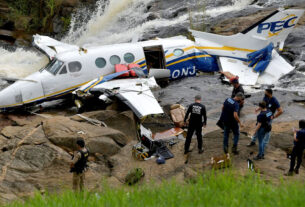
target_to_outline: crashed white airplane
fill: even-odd
[[[277,52],[274,48],[283,49],[285,40],[303,14],[304,10],[294,9],[278,10],[263,19],[242,32],[231,36],[224,36],[191,30],[196,41],[191,41],[184,37],[177,37],[139,42],[110,45],[82,48],[60,42],[45,36],[35,35],[33,44],[50,57],[50,63],[39,71],[11,85],[0,92],[0,107],[1,111],[24,106],[57,98],[77,90],[74,95],[84,97],[92,92],[106,102],[110,96],[115,96],[131,107],[140,118],[149,114],[155,114],[162,113],[162,110],[149,88],[156,86],[154,78],[166,78],[173,80],[185,77],[195,76],[198,71],[206,72],[225,71],[238,75],[241,83],[246,85],[263,84],[271,84],[278,80],[281,76],[290,72],[293,68]],[[120,76],[125,76],[132,72],[134,76],[142,72],[137,69],[127,72],[116,66],[120,64],[137,64],[150,78],[140,77],[126,80],[122,79],[111,80]]]

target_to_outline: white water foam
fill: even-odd
[[[243,9],[250,5],[253,1],[254,0],[234,0],[232,5],[225,6],[212,8],[208,8],[205,12],[206,15],[213,17],[220,16],[218,15],[224,14],[229,12],[238,11]]]
[[[92,16],[88,23],[84,25],[77,29],[74,27],[75,23],[78,19],[77,18],[80,14],[75,15],[72,22],[72,26],[68,35],[63,41],[83,46],[85,44],[98,44],[117,43],[109,40],[105,43],[105,39],[118,32],[125,33],[127,29],[131,27],[135,27],[138,23],[143,21],[143,17],[145,17],[145,12],[146,6],[153,0],[110,0],[106,6],[104,0],[97,1],[97,10]],[[124,42],[124,39],[120,41],[116,37],[115,41]]]
[[[26,51],[20,48],[13,52],[8,51],[2,48],[0,48],[0,76],[16,78],[23,78],[37,71],[48,63],[48,59],[45,55],[40,55],[32,51]]]
[[[134,36],[142,37],[144,33],[156,28],[179,25],[180,24],[188,23],[189,19],[189,14],[185,14],[173,19],[164,19],[160,18],[149,21],[145,21],[145,19],[150,13],[145,12],[148,4],[152,2],[152,0],[112,0],[105,6],[104,0],[100,0],[97,4],[97,11],[92,16],[89,22],[78,28],[76,28],[79,17],[84,15],[79,14],[88,11],[84,10],[79,13],[74,15],[70,31],[67,37],[62,40],[68,43],[80,45],[80,46],[113,44],[116,43],[128,42],[132,40]],[[207,15],[212,17],[226,13],[243,9],[250,4],[253,0],[234,0],[232,5],[214,8],[208,8],[205,13],[199,12],[191,14],[193,15]]]

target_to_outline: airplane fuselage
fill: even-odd
[[[129,64],[133,63],[138,64],[141,68],[146,69],[154,68],[171,70],[168,78],[172,80],[196,75],[196,71],[212,72],[218,70],[217,62],[215,57],[209,55],[205,52],[197,50],[194,42],[187,39],[164,39],[133,43],[129,43],[92,47],[81,50],[74,50],[57,54],[46,67],[38,71],[22,80],[15,83],[1,91],[1,97],[5,96],[7,98],[1,101],[0,109],[5,109],[13,107],[20,106],[57,98],[72,92],[79,87],[100,76],[104,76],[115,72],[115,64]]]
[[[109,45],[85,48],[80,48],[75,45],[66,44],[45,36],[34,35],[34,44],[50,57],[51,61],[46,67],[22,80],[0,91],[0,109],[4,110],[8,108],[17,107],[60,97],[73,91],[94,79],[116,72],[115,65],[136,63],[143,69],[166,69],[170,71],[168,78],[172,80],[195,75],[197,71],[210,72],[218,71],[220,68],[238,74],[241,80],[246,84],[250,78],[254,84],[258,83],[269,84],[275,81],[280,77],[293,69],[290,65],[273,50],[273,45],[281,50],[288,35],[297,24],[298,20],[302,17],[304,11],[300,9],[289,9],[285,10],[278,10],[241,32],[230,36],[226,36],[190,30],[196,41],[189,40],[185,37],[177,37],[140,42]],[[269,53],[264,52],[269,46],[270,45]],[[253,61],[253,65],[246,62]]]

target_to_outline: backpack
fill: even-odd
[[[146,147],[140,142],[133,146],[132,151],[132,155],[136,160],[140,160],[141,161],[145,160],[145,159],[150,157],[149,153],[149,149]]]

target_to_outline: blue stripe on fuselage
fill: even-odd
[[[167,67],[171,72],[171,76],[170,79],[179,79],[179,78],[195,76],[196,75],[196,71],[208,72],[212,72],[219,71],[218,63],[217,62],[216,57],[212,56],[203,57],[199,57],[197,56],[207,55],[207,53],[203,53],[197,52],[196,53],[192,53],[188,55],[167,62],[167,65],[174,63],[178,61],[182,61],[181,62],[171,65]],[[193,57],[195,59],[189,59],[186,58],[191,58]],[[183,61],[184,58],[188,60]]]

